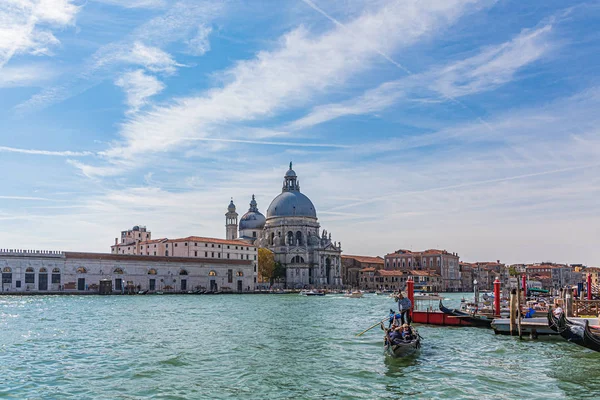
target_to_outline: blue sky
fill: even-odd
[[[321,224],[349,254],[382,255],[400,248],[414,249],[441,248],[458,253],[466,261],[499,259],[509,263],[547,261],[600,265],[600,158],[598,66],[600,62],[600,2],[412,0],[177,1],[159,0],[10,0],[0,3],[0,141],[0,248],[107,251],[120,231],[139,223],[148,226],[154,237],[223,236],[226,207],[233,196],[241,215],[254,193],[262,212],[279,192],[287,165],[292,160],[304,193],[314,201]]]

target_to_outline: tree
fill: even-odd
[[[283,279],[285,280],[286,276],[286,270],[285,268],[280,262],[276,262],[273,274],[273,279],[272,277],[271,284],[272,284],[274,280],[278,280]]]
[[[274,253],[266,248],[258,248],[258,277],[259,281],[272,283],[273,282],[276,264],[274,258]]]

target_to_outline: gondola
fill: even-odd
[[[439,305],[439,309],[446,314],[448,314],[464,320],[468,322],[473,326],[486,327],[490,327],[493,320],[493,318],[486,317],[486,316],[470,314],[456,309],[449,309],[443,305],[442,300],[440,300]]]
[[[588,320],[569,320],[562,312],[558,318],[549,312],[549,324],[551,328],[556,327],[557,332],[564,338],[569,341],[581,346],[595,351],[600,352],[600,333],[590,328]]]
[[[585,320],[584,331],[584,335],[583,346],[590,349],[595,351],[600,352],[600,333],[593,332],[589,325],[589,321]]]
[[[553,314],[553,323],[556,324],[557,332],[565,339],[576,344],[583,346],[584,338],[584,328],[587,321],[583,322],[576,321],[572,321],[566,318],[566,317],[563,311],[557,319]]]
[[[410,327],[412,328],[415,339],[408,341],[399,341],[392,343],[387,336],[384,340],[384,350],[386,355],[396,358],[400,358],[412,356],[417,354],[421,347],[420,337],[418,333],[414,327]]]

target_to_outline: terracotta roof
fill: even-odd
[[[371,267],[367,268],[365,268],[360,270],[359,272],[372,272],[376,271],[376,269]]]
[[[406,275],[406,273],[402,271],[396,270],[378,270],[378,272],[377,273],[382,276],[402,276]]]
[[[435,272],[428,270],[413,270],[408,272],[409,275],[422,276],[428,276],[441,277],[441,275],[435,273]]]
[[[151,244],[156,243],[169,241],[168,240],[167,238],[161,238],[159,239],[155,239],[143,241],[141,241],[137,243],[128,243],[130,244],[119,243],[115,245],[112,245],[111,248],[116,247],[134,246],[137,244],[142,244],[140,245],[147,244]]]
[[[193,236],[188,236],[190,237],[174,239],[170,240],[170,242],[203,242],[223,244],[236,245],[246,247],[257,247],[240,240],[228,240],[216,238],[201,237]]]
[[[369,256],[364,256],[346,255],[342,255],[342,259],[346,258],[347,259],[353,259],[359,262],[363,263],[384,264],[384,259],[378,256],[377,257]]]
[[[251,265],[253,262],[249,260],[222,259],[206,258],[173,257],[142,255],[130,255],[122,254],[100,253],[74,252],[64,252],[66,259],[72,258],[81,259],[95,259],[117,261],[129,261],[162,262],[177,262],[184,263],[209,264]]]
[[[393,255],[406,254],[412,254],[412,251],[403,249],[400,249],[392,253],[386,254],[389,256]]]

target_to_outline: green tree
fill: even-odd
[[[285,280],[286,276],[286,270],[284,266],[279,262],[276,262],[275,265],[273,276],[271,283],[272,284],[274,280],[278,280],[283,279]]]

